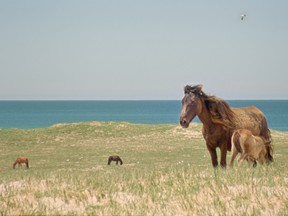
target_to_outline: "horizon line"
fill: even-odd
[[[178,99],[0,99],[0,101],[181,101],[182,99],[180,98]],[[229,99],[225,99],[221,98],[224,100],[243,100],[247,101],[252,100],[264,101],[283,100],[288,100],[288,98],[286,99],[277,98],[269,99],[261,99],[257,98],[249,99]]]

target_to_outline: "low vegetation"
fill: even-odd
[[[288,215],[288,164],[287,160],[288,152],[288,132],[271,131],[274,143],[274,163],[268,166],[258,166],[254,169],[249,168],[245,163],[241,168],[235,164],[234,169],[212,169],[210,157],[202,137],[200,124],[193,124],[187,129],[183,129],[177,125],[152,125],[106,122],[86,122],[88,123],[59,124],[48,128],[24,130],[14,129],[0,129],[1,140],[0,145],[0,215],[54,215],[58,214],[81,215],[231,215]],[[29,170],[25,166],[13,168],[13,164],[18,156],[24,156],[29,158]],[[109,167],[107,162],[109,155],[119,155],[125,164],[117,166],[113,161]]]

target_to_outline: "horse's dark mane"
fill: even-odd
[[[206,95],[205,93],[201,91],[199,94],[200,97],[203,98],[205,105],[209,113],[210,113],[212,122],[216,124],[220,124],[226,127],[234,127],[235,125],[235,116],[234,112],[231,109],[228,103],[222,99],[215,96]]]
[[[233,111],[231,109],[227,102],[222,99],[215,96],[211,96],[206,94],[202,91],[202,85],[199,85],[193,86],[188,85],[184,87],[184,91],[186,95],[187,94],[191,93],[195,95],[196,95],[203,100],[208,111],[210,113],[211,119],[213,123],[222,125],[225,127],[232,128],[230,127],[234,128],[235,124],[235,115]]]

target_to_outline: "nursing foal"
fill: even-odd
[[[238,153],[242,153],[238,161],[239,166],[244,162],[242,161],[247,160],[250,166],[257,166],[257,164],[256,160],[260,162],[258,163],[264,164],[265,160],[268,164],[269,160],[267,154],[267,148],[270,148],[270,146],[266,145],[264,138],[263,138],[259,136],[254,136],[251,132],[250,130],[244,129],[238,129],[233,132],[231,139],[231,145],[232,143],[231,152],[230,167],[233,167],[234,160]]]

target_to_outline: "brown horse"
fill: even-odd
[[[29,168],[28,158],[24,157],[21,157],[17,158],[13,165],[14,170],[17,163],[19,167],[20,165],[21,167],[22,163],[25,163],[27,168]]]
[[[242,128],[250,130],[254,136],[262,136],[267,144],[267,156],[269,160],[273,162],[270,130],[269,130],[265,116],[258,108],[254,107],[232,108],[223,100],[214,96],[207,96],[202,90],[202,85],[190,86],[186,85],[184,89],[185,96],[182,100],[182,112],[180,118],[180,124],[183,128],[187,128],[196,115],[203,124],[202,133],[211,157],[213,167],[218,167],[216,148],[220,147],[221,153],[221,158],[220,163],[222,167],[226,167],[226,159],[227,151],[231,151],[231,137],[234,130]]]
[[[238,129],[233,132],[231,139],[232,146],[231,151],[230,167],[233,167],[234,160],[238,153],[242,153],[239,159],[238,160],[239,166],[244,162],[242,161],[247,160],[251,167],[253,165],[257,165],[256,160],[260,162],[262,164],[264,164],[265,160],[268,164],[269,163],[269,159],[267,155],[267,150],[268,146],[266,145],[265,141],[262,137],[253,135],[250,130],[244,129]]]
[[[123,163],[122,159],[117,155],[112,155],[114,156],[109,156],[108,161],[108,165],[110,165],[112,161],[116,161],[116,165],[117,163],[117,166],[119,161],[121,166]]]

